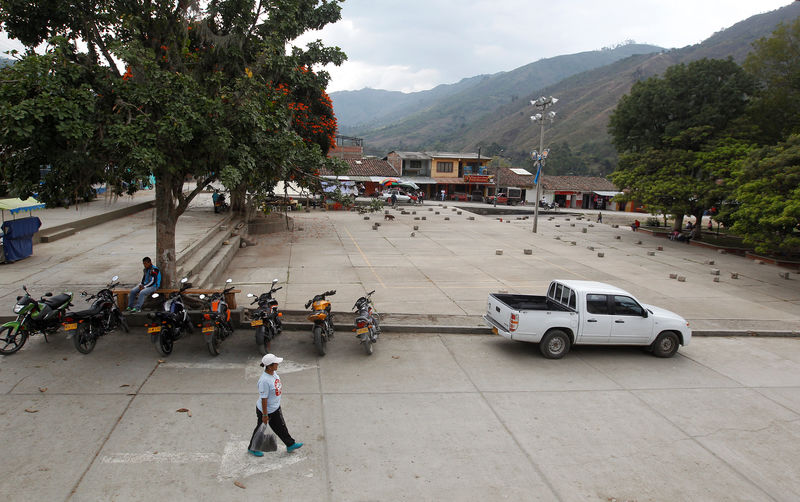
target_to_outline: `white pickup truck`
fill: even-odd
[[[550,285],[546,296],[539,296],[508,294],[490,294],[484,320],[494,332],[512,340],[539,343],[540,350],[546,358],[557,359],[562,357],[576,344],[635,345],[648,347],[657,357],[672,357],[681,345],[688,345],[692,333],[688,322],[680,316],[664,309],[641,303],[629,293],[619,288],[600,282],[572,280],[554,280]]]

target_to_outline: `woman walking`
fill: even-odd
[[[264,367],[264,371],[258,381],[259,398],[256,405],[257,423],[252,435],[248,452],[253,455],[259,457],[263,456],[263,452],[253,449],[253,440],[261,423],[268,424],[275,433],[287,446],[287,451],[291,452],[303,446],[302,442],[296,442],[289,433],[285,423],[280,405],[282,390],[282,385],[277,372],[278,364],[284,360],[272,354],[266,354],[261,361],[260,366]]]

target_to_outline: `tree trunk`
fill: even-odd
[[[172,174],[158,177],[155,184],[156,196],[156,257],[154,261],[161,271],[162,275],[161,286],[165,288],[173,287],[176,283],[176,266],[175,233],[178,213],[173,193],[173,184],[174,180]]]
[[[246,186],[242,184],[231,190],[231,210],[238,214],[245,215],[247,210],[246,197]]]
[[[694,214],[696,221],[693,239],[698,240],[702,240],[702,224],[704,209],[698,209]]]
[[[678,231],[679,233],[682,229],[683,221],[684,217],[683,214],[680,215],[677,214],[673,215],[673,228],[672,226],[673,231]]]

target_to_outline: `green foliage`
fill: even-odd
[[[754,43],[754,49],[748,56],[744,64],[745,69],[760,81],[761,91],[751,104],[749,114],[758,125],[762,134],[761,139],[769,145],[786,139],[789,134],[800,132],[800,17],[787,25],[781,24],[769,38],[763,38]]]
[[[733,231],[743,237],[746,243],[754,246],[758,253],[784,252],[798,252],[800,248],[800,135],[792,135],[786,142],[760,149],[741,164],[734,173],[733,184],[737,187],[731,199],[736,203],[730,211],[730,218],[733,222]]]

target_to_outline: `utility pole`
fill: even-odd
[[[533,229],[533,233],[537,233],[538,227],[538,217],[540,202],[544,163],[545,163],[548,151],[544,149],[544,122],[546,118],[552,122],[557,114],[553,111],[545,113],[548,107],[556,104],[559,100],[551,96],[546,98],[543,96],[535,100],[529,101],[532,105],[541,111],[530,117],[531,121],[540,123],[540,144],[539,151],[532,152],[532,158],[537,163],[536,184],[536,198],[534,212]]]

